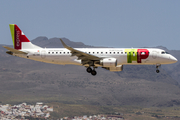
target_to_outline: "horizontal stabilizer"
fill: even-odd
[[[17,50],[6,46],[3,46],[3,47],[12,52],[16,54],[28,54],[28,53]]]

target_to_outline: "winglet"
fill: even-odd
[[[73,48],[68,46],[64,43],[62,39],[59,40],[61,41],[63,46],[67,49],[71,51],[72,55],[70,56],[76,56],[79,58],[77,59],[86,60],[86,62],[88,58],[88,61],[91,60],[98,60],[102,59],[94,55],[89,54],[79,50],[77,50]]]
[[[62,44],[64,47],[65,48],[69,49],[67,50],[71,50],[74,49],[70,47],[65,44],[61,38],[60,39],[60,40]]]
[[[60,40],[63,46],[66,48],[67,46],[60,37]]]

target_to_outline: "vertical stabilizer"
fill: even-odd
[[[10,24],[9,27],[10,25],[10,29],[13,43],[14,47],[14,49],[20,50],[23,49],[30,49],[41,48],[37,46],[32,44],[30,41],[24,34],[19,27],[15,24]]]

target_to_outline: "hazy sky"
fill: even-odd
[[[49,38],[58,37],[65,37],[73,41],[78,42],[82,42],[88,45],[98,46],[117,47],[152,47],[161,45],[166,47],[170,49],[180,50],[180,0],[112,0],[47,0],[0,0],[0,44],[6,44],[10,45],[12,42],[9,28],[9,24],[17,24],[31,41],[33,39],[40,36],[45,36]]]

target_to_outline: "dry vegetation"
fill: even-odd
[[[54,106],[54,111],[56,111],[52,113],[52,118],[56,119],[57,118],[78,116],[87,115],[96,115],[100,114],[107,115],[121,115],[124,119],[129,120],[160,120],[158,119],[164,120],[169,120],[167,119],[175,120],[179,120],[180,118],[180,114],[179,116],[180,111],[180,107],[160,107],[162,108],[154,107],[147,108],[135,106],[103,106],[85,105],[68,104],[56,103],[49,103],[49,105]]]
[[[110,72],[100,68],[97,69],[98,73],[96,77],[92,76],[86,72],[84,67],[80,66],[75,66],[69,65],[65,66],[59,65],[48,64],[25,59],[11,56],[5,53],[6,50],[0,46],[0,102],[3,104],[15,104],[23,102],[32,103],[40,101],[53,105],[55,109],[53,116],[58,117],[78,115],[87,114],[85,115],[100,114],[113,114],[116,112],[124,113],[124,118],[131,120],[141,120],[169,119],[161,116],[177,116],[180,108],[175,106],[180,106],[180,88],[178,83],[179,69],[179,62],[176,64],[169,67],[165,70],[161,69],[160,75],[155,73],[155,66],[124,66],[124,71],[120,72]],[[57,38],[53,39],[54,43],[47,40],[40,36],[38,44],[46,47],[56,45],[54,46],[59,46],[57,43]],[[72,42],[64,40],[69,46],[75,47]],[[173,53],[179,56],[174,56],[178,58],[180,57],[180,52],[176,51]],[[88,47],[81,43],[77,43],[74,45]],[[175,75],[176,80],[170,76]],[[171,118],[175,120],[180,118]],[[140,107],[132,107],[134,106],[142,106]]]

